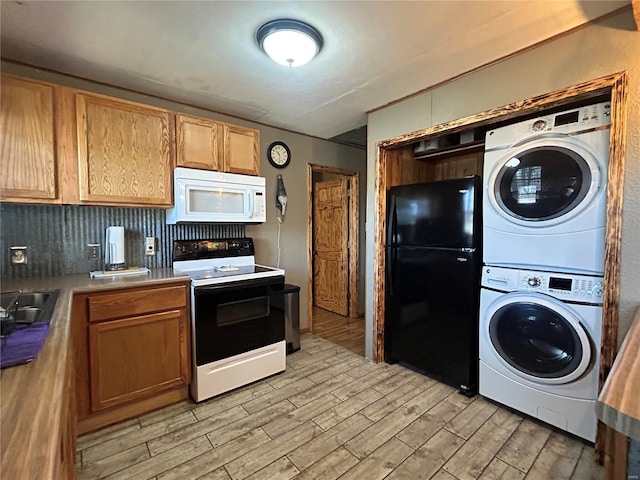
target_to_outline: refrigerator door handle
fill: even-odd
[[[397,230],[396,204],[396,195],[391,195],[389,207],[388,212],[389,217],[387,219],[387,245],[396,244],[397,236],[396,230]]]
[[[389,250],[391,253],[390,258],[387,259],[386,269],[387,271],[387,278],[389,289],[389,295],[394,296],[393,280],[394,274],[394,270],[393,268],[396,263],[397,257],[397,251],[395,247]]]

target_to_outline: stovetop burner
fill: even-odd
[[[255,264],[253,239],[249,238],[213,240],[180,240],[174,242],[174,256],[173,269],[189,275],[192,279],[192,285],[197,286],[228,282],[232,282],[272,276],[284,276],[284,270],[276,268]]]

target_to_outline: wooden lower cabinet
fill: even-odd
[[[188,294],[188,283],[176,284],[75,295],[73,305],[74,339],[76,350],[76,407],[79,435],[179,401],[187,398],[190,373]],[[107,313],[109,302],[113,305],[111,318]]]
[[[94,412],[125,404],[134,400],[185,384],[188,377],[188,367],[185,356],[181,350],[181,338],[185,338],[187,326],[180,309],[148,315],[98,323],[89,326],[89,350],[91,398],[91,407]]]

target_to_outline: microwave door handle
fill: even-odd
[[[252,209],[252,192],[250,191],[246,191],[246,189],[243,193],[243,214],[246,218],[250,218],[251,217]]]
[[[192,213],[191,198],[191,191],[194,187],[188,183],[181,182],[180,185],[179,191],[181,202],[180,202],[182,207],[185,218]]]

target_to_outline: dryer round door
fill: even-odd
[[[525,379],[538,384],[561,384],[568,383],[582,376],[589,366],[594,355],[594,349],[584,328],[580,323],[578,316],[566,305],[547,295],[532,293],[517,293],[502,294],[487,310],[489,340],[493,349],[508,369]]]
[[[551,138],[545,137],[523,143],[510,148],[497,162],[490,176],[488,196],[491,204],[506,220],[516,224],[534,228],[550,226],[565,222],[578,215],[592,203],[599,190],[602,176],[595,156],[577,139],[555,136]]]

